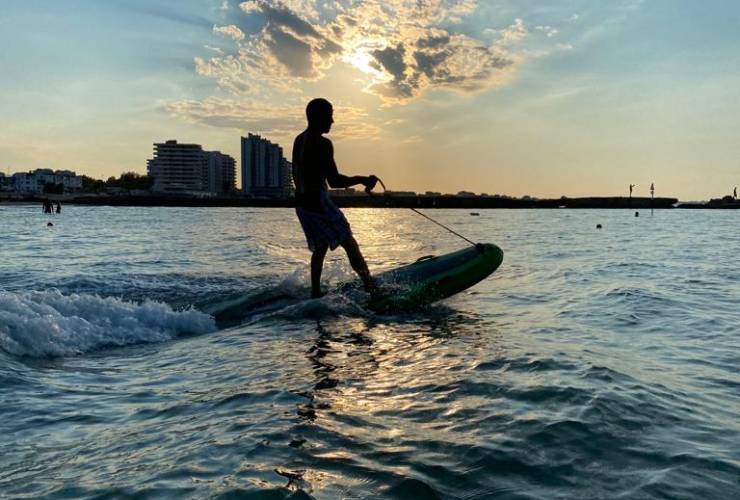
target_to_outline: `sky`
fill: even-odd
[[[696,201],[729,194],[740,182],[740,2],[733,0],[339,0],[178,0],[0,0],[0,169],[6,173],[48,167],[104,178],[126,171],[144,172],[154,142],[175,139],[231,154],[239,163],[240,137],[252,131],[284,146],[288,158],[293,137],[305,127],[304,107],[311,98],[324,96],[335,105],[335,124],[331,134],[340,171],[353,175],[378,174],[392,190],[489,193],[540,197],[626,195],[629,184],[637,184],[635,194],[645,196],[652,182],[658,195]]]

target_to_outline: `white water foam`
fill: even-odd
[[[331,289],[342,283],[347,283],[360,280],[345,259],[337,259],[327,260],[324,265],[322,273],[322,286],[327,289]],[[281,280],[277,285],[277,289],[288,295],[299,297],[309,296],[311,290],[310,271],[310,265],[304,265],[296,268]]]
[[[22,356],[47,357],[76,355],[105,347],[167,341],[181,334],[198,334],[216,330],[215,322],[211,316],[195,310],[175,311],[167,304],[151,301],[140,303],[127,302],[117,298],[83,294],[64,295],[56,289],[42,292],[17,293],[0,291],[0,348],[11,354]]]

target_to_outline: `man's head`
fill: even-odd
[[[321,98],[316,98],[309,102],[306,108],[306,114],[309,126],[318,130],[322,133],[327,133],[330,131],[333,120],[333,108],[331,104],[328,100]]]

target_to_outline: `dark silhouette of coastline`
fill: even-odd
[[[333,197],[334,204],[342,208],[410,208],[485,209],[501,208],[510,209],[530,209],[534,208],[551,209],[563,208],[580,209],[602,209],[651,208],[651,198],[605,197],[589,197],[546,199],[525,199],[496,197],[462,196],[422,196],[372,195],[359,194],[354,196],[345,195]],[[296,204],[294,198],[280,199],[233,197],[223,197],[201,198],[152,195],[128,196],[83,196],[67,200],[67,204],[121,206],[221,207],[283,207],[294,208]],[[652,202],[654,208],[669,209],[679,202],[677,198],[656,197]]]
[[[677,208],[686,209],[740,209],[740,200],[736,200],[726,195],[723,199],[713,199],[706,203],[682,203],[677,206]]]

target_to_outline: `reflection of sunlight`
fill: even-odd
[[[382,268],[412,262],[422,255],[423,251],[435,250],[433,244],[429,246],[429,239],[428,234],[424,232],[427,228],[419,224],[412,212],[398,209],[374,209],[352,208],[345,210],[356,238],[360,245],[367,260],[373,268],[378,266]],[[393,252],[389,252],[389,248],[393,248]]]
[[[483,359],[488,359],[490,346],[474,333],[481,331],[494,332],[493,325],[479,322],[472,317],[451,316],[436,320],[389,325],[377,324],[368,325],[364,320],[346,320],[328,330],[319,325],[320,337],[310,355],[318,381],[310,405],[318,411],[312,412],[312,421],[328,430],[362,441],[374,441],[384,446],[385,452],[408,452],[408,440],[436,438],[441,441],[462,441],[476,438],[475,433],[461,437],[449,420],[469,406],[483,407],[489,402],[481,395],[466,394],[463,401],[449,402],[449,395],[457,391],[460,379],[473,372]],[[431,400],[421,395],[430,391],[435,395]],[[336,421],[335,414],[345,415],[344,420]]]

